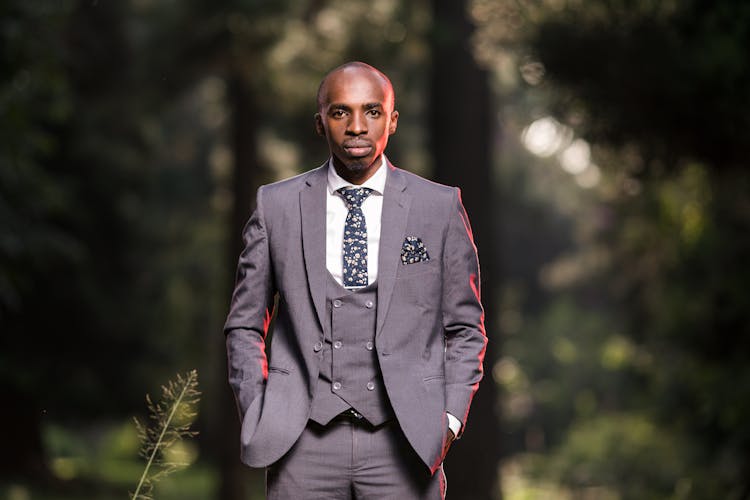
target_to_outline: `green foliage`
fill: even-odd
[[[747,199],[750,177],[744,168],[750,127],[746,110],[750,100],[750,67],[745,56],[750,48],[750,7],[740,0],[670,2],[625,1],[527,2],[474,0],[471,12],[477,22],[477,54],[495,68],[509,135],[519,134],[530,121],[549,115],[569,127],[567,131],[591,144],[592,161],[601,167],[602,177],[585,191],[553,173],[563,146],[546,159],[536,159],[521,151],[506,151],[506,192],[523,211],[536,204],[549,213],[564,213],[574,236],[567,242],[543,225],[541,234],[523,232],[525,249],[553,244],[558,249],[534,261],[542,269],[537,275],[515,271],[532,267],[527,258],[508,257],[510,295],[520,297],[507,306],[519,317],[510,331],[505,362],[513,361],[526,382],[522,413],[506,413],[506,422],[518,437],[513,450],[540,452],[535,463],[539,479],[563,484],[576,498],[592,494],[588,488],[602,488],[620,498],[746,498],[750,492],[750,440],[745,423],[750,417],[746,394],[750,384],[743,356],[750,348],[750,295],[745,284],[750,280],[750,215]],[[512,403],[517,386],[502,384]]]
[[[8,403],[0,424],[16,430],[9,444],[19,455],[0,460],[1,476],[46,478],[57,471],[47,471],[41,439],[42,426],[121,417],[132,412],[144,387],[186,364],[204,363],[205,333],[220,331],[216,304],[223,310],[225,279],[223,271],[224,241],[221,204],[213,205],[215,181],[208,158],[225,114],[221,91],[206,92],[196,82],[193,66],[180,66],[175,54],[183,47],[174,35],[171,44],[152,45],[185,11],[168,8],[150,17],[141,3],[9,1],[0,6],[0,62],[4,70],[0,79],[0,310],[0,394]],[[63,377],[65,384],[49,383]]]
[[[153,179],[138,128],[148,117],[149,100],[129,88],[135,76],[127,70],[127,40],[123,27],[126,18],[114,5],[83,6],[70,2],[6,2],[1,31],[4,71],[0,91],[3,118],[0,153],[0,315],[4,334],[0,358],[0,382],[16,403],[9,405],[17,410],[6,415],[8,426],[23,418],[14,413],[28,410],[28,399],[36,402],[60,419],[88,412],[93,415],[119,409],[135,395],[114,372],[128,370],[144,385],[144,377],[134,358],[147,359],[149,329],[145,326],[155,315],[136,298],[156,291],[146,286],[151,246],[158,240],[145,223],[150,203],[149,185]],[[62,391],[47,382],[65,372],[71,391]],[[37,370],[28,370],[26,363],[31,358],[37,360]]]
[[[2,230],[0,241],[0,320],[22,307],[25,295],[33,288],[34,273],[47,270],[57,262],[72,263],[81,255],[80,242],[63,228],[56,225],[55,221],[69,214],[72,193],[69,186],[55,181],[54,174],[45,168],[45,163],[59,151],[62,145],[51,129],[63,125],[71,118],[70,91],[59,51],[50,51],[63,28],[63,20],[70,10],[69,3],[60,2],[48,7],[29,2],[10,2],[3,7],[3,21],[0,27],[0,44],[3,48],[3,75],[0,81],[0,150],[0,226]],[[30,26],[41,20],[47,25],[38,37],[27,37]]]
[[[190,463],[178,447],[183,439],[195,436],[197,432],[189,430],[197,414],[197,408],[200,398],[200,393],[197,389],[198,385],[197,371],[193,370],[184,376],[178,374],[175,380],[170,380],[162,389],[162,398],[155,404],[148,394],[146,398],[151,425],[145,424],[136,419],[135,421],[141,443],[140,455],[147,461],[143,472],[131,500],[152,499],[154,484],[166,476],[186,466]]]
[[[589,488],[603,486],[620,492],[622,500],[641,500],[665,498],[688,498],[686,494],[691,486],[687,466],[692,457],[683,447],[683,442],[671,433],[668,428],[657,428],[650,418],[637,415],[603,413],[597,417],[578,421],[572,425],[565,443],[558,449],[550,461],[542,463],[544,474],[555,478],[573,492],[574,497]]]

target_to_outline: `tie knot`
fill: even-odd
[[[348,209],[357,208],[361,208],[361,205],[366,198],[372,193],[373,189],[362,187],[358,187],[356,188],[340,188],[338,191],[342,196],[348,208]]]

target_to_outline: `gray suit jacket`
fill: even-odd
[[[471,401],[483,374],[482,365],[486,342],[480,298],[478,261],[468,220],[457,189],[440,185],[389,165],[384,192],[378,273],[378,299],[375,343],[386,391],[398,421],[408,441],[433,473],[443,460],[442,449],[447,433],[446,410],[465,423]],[[296,441],[308,421],[322,353],[317,344],[324,339],[326,272],[326,165],[292,178],[259,188],[255,210],[244,230],[245,249],[240,256],[235,289],[225,327],[230,381],[242,419],[242,460],[251,467],[264,467],[278,460]],[[408,235],[422,239],[430,260],[405,265],[401,258],[403,242]],[[265,344],[276,296],[277,312],[268,352]]]

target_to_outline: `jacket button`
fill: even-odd
[[[340,390],[342,386],[340,382],[334,382],[333,385],[333,389],[336,390]]]
[[[366,308],[371,309],[374,305],[374,303],[373,302],[368,300],[365,304]]]
[[[368,382],[366,386],[368,390],[372,391],[373,390],[375,389],[375,385],[374,382]]]
[[[313,349],[315,352],[319,352],[322,349],[323,345],[321,341],[319,341],[314,344]]]
[[[374,346],[372,341],[368,341],[365,346],[367,350],[372,351]]]
[[[335,299],[333,302],[333,306],[336,308],[338,308],[342,306],[342,301],[338,299]]]
[[[333,343],[333,347],[336,349],[340,349],[342,346],[342,342],[340,341],[336,341]]]

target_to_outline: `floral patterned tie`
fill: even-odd
[[[367,250],[367,231],[365,219],[361,207],[364,200],[372,193],[373,189],[361,187],[357,188],[342,188],[338,191],[342,196],[349,210],[345,222],[343,244],[343,286],[348,287],[363,287],[368,285]]]

